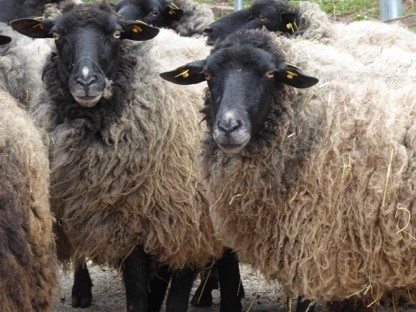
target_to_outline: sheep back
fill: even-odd
[[[122,257],[127,256],[136,245],[141,244],[154,259],[175,269],[187,266],[201,267],[212,257],[218,257],[222,248],[215,236],[209,216],[208,203],[199,190],[199,168],[196,161],[197,150],[202,132],[198,112],[201,93],[182,90],[166,83],[158,75],[160,66],[150,52],[154,47],[150,41],[136,44],[125,43],[130,56],[134,56],[134,62],[119,65],[125,69],[124,75],[117,78],[114,84],[124,84],[133,79],[131,92],[124,96],[125,105],[120,115],[108,116],[114,119],[108,127],[98,129],[98,134],[86,128],[81,118],[57,123],[56,109],[46,89],[34,103],[31,114],[41,127],[50,133],[51,141],[51,205],[62,225],[63,232],[59,233],[58,250],[60,259],[64,261],[70,258],[86,257],[98,264],[113,263]],[[53,64],[54,59],[50,57],[45,68],[45,76],[53,82],[58,74]],[[50,94],[54,93],[54,87],[50,84]]]
[[[52,229],[52,218],[49,208],[49,167],[47,151],[42,142],[41,136],[26,113],[7,92],[0,91],[0,205],[0,278],[1,282],[0,293],[1,310],[6,312],[19,311],[50,311],[52,307],[52,294],[57,284],[55,245]]]
[[[339,70],[331,64],[320,63],[313,56],[314,44],[281,38],[275,40],[283,49],[288,61],[293,62],[310,74],[320,78],[320,83],[309,90],[294,90],[288,87],[287,94],[280,94],[280,115],[276,128],[276,139],[263,149],[235,155],[227,155],[220,150],[204,149],[202,154],[204,174],[215,229],[224,243],[246,255],[251,263],[269,278],[278,280],[288,295],[301,294],[306,298],[318,301],[333,301],[357,296],[366,298],[369,304],[378,301],[389,289],[412,288],[416,279],[416,260],[414,256],[416,245],[416,200],[414,190],[416,186],[416,128],[414,124],[416,109],[414,81],[401,76],[394,80],[374,77],[370,81],[363,66],[361,73],[348,70],[349,62],[343,62],[342,51],[337,54]]]

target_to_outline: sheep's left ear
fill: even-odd
[[[145,41],[153,38],[159,33],[159,29],[151,26],[141,21],[137,20],[138,21],[126,21],[122,23],[122,27],[123,29],[121,37],[123,39],[128,39],[136,41]]]
[[[10,26],[16,31],[26,36],[33,38],[52,38],[52,34],[50,33],[50,29],[54,26],[55,22],[53,20],[43,19],[36,19],[23,18],[10,21]]]
[[[160,76],[164,79],[168,81],[176,84],[185,85],[196,84],[202,82],[206,80],[202,70],[205,64],[205,59],[200,61],[196,61],[189,63],[174,70],[166,72],[161,73]]]
[[[305,74],[297,67],[291,64],[284,62],[282,62],[278,67],[275,73],[276,80],[296,88],[307,88],[311,87],[316,84],[319,80],[313,76],[309,76]]]
[[[167,18],[173,20],[179,21],[182,17],[183,13],[183,10],[179,9],[173,2],[171,4],[166,6],[163,11],[163,15]]]

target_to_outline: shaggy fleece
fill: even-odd
[[[59,222],[58,254],[61,260],[66,261],[72,258],[88,258],[98,264],[113,263],[128,255],[136,245],[141,244],[154,259],[175,269],[187,266],[199,268],[222,253],[222,246],[216,238],[209,215],[208,205],[199,188],[199,167],[197,163],[197,152],[203,129],[198,111],[202,102],[200,93],[191,89],[184,90],[165,82],[159,77],[160,65],[152,53],[152,49],[163,49],[162,45],[156,47],[152,41],[134,43],[127,40],[122,42],[122,59],[113,87],[113,95],[104,105],[88,110],[79,109],[66,87],[59,82],[56,57],[51,55],[45,66],[45,89],[31,106],[31,114],[39,126],[46,130],[50,136],[51,172],[51,206]],[[83,114],[83,118],[77,118],[78,114]]]
[[[275,132],[274,138],[258,145],[257,149],[237,154],[226,154],[216,147],[208,130],[205,136],[205,146],[202,153],[204,174],[215,229],[225,243],[243,254],[269,278],[278,280],[288,295],[300,295],[316,301],[334,301],[352,297],[362,297],[370,304],[376,302],[388,291],[403,288],[412,289],[416,280],[416,127],[414,121],[416,117],[416,78],[404,75],[391,79],[373,73],[372,79],[368,79],[369,70],[358,61],[351,64],[351,55],[333,47],[329,48],[318,43],[274,37],[275,44],[281,47],[288,61],[297,65],[307,73],[319,78],[320,82],[312,88],[303,90],[288,87],[275,95],[275,104],[266,126]]]
[[[55,244],[52,228],[53,219],[49,207],[49,167],[47,150],[43,144],[40,134],[27,114],[8,93],[0,90],[0,240],[0,296],[1,310],[5,312],[26,311],[46,312],[51,310],[53,302],[53,292],[57,285]]]

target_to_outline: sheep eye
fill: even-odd
[[[55,41],[56,40],[60,39],[60,35],[58,33],[54,32],[52,33],[52,37]]]
[[[147,14],[151,17],[158,17],[159,16],[159,12],[155,10],[152,11],[148,13],[150,14]]]
[[[121,31],[118,30],[113,33],[113,38],[118,39],[122,38],[121,37]]]
[[[273,79],[274,77],[274,70],[270,70],[266,72],[264,77],[267,79]]]
[[[204,74],[205,81],[206,79],[207,81],[211,79],[211,74],[207,72],[202,73]]]

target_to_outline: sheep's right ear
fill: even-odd
[[[0,45],[4,45],[9,43],[11,42],[11,38],[8,36],[0,35]]]
[[[16,31],[26,36],[33,38],[52,38],[52,35],[49,30],[53,27],[55,22],[53,20],[43,19],[37,19],[21,18],[23,19],[18,19],[10,21],[10,26]]]
[[[189,63],[174,70],[166,72],[161,73],[160,76],[164,79],[168,81],[176,84],[185,85],[196,84],[202,82],[206,80],[204,75],[202,71],[205,64],[205,60],[200,60],[202,61],[197,61]]]
[[[293,87],[300,88],[307,88],[311,87],[320,81],[315,77],[307,75],[304,73],[296,66],[286,62],[281,62],[278,66],[276,72],[276,76],[277,81],[284,83]]]
[[[122,24],[123,31],[122,32],[121,38],[123,39],[127,39],[137,41],[143,41],[148,40],[153,38],[159,33],[159,29],[151,26],[139,20],[133,21],[129,20],[131,21],[124,21]]]

